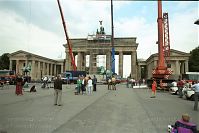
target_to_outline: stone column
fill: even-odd
[[[84,52],[83,54],[82,58],[83,56],[82,61],[82,70],[85,71],[86,69],[86,54]]]
[[[179,60],[176,60],[176,61],[175,65],[176,63],[175,68],[176,66],[175,71],[175,73],[178,77],[180,74],[180,67]]]
[[[138,80],[141,79],[141,75],[142,67],[141,65],[138,65]]]
[[[20,73],[19,72],[19,60],[16,60],[16,74]]]
[[[82,70],[82,53],[80,52],[78,52],[77,63],[77,70],[80,70],[78,71]]]
[[[43,62],[43,75],[46,75],[46,65],[45,64],[47,63]]]
[[[54,76],[57,76],[56,65],[55,63],[54,66]]]
[[[9,69],[10,70],[12,70],[12,64],[13,66],[12,62],[14,61],[10,60]]]
[[[47,64],[47,75],[49,75],[49,63],[45,63]]]
[[[63,64],[61,64],[61,73],[63,73]]]
[[[184,74],[185,72],[185,62],[183,60],[181,63],[181,74]]]
[[[111,54],[109,50],[106,54],[106,68],[107,70],[111,70]]]
[[[185,64],[185,73],[189,71],[188,59],[187,61],[186,59]]]
[[[37,75],[37,79],[41,79],[41,64],[39,60],[38,62]]]
[[[154,60],[154,64],[153,68],[155,69],[157,67],[158,61],[156,60]]]
[[[51,77],[53,74],[53,64],[51,62],[50,66],[51,64],[50,72]]]
[[[64,70],[68,71],[72,70],[71,63],[71,58],[68,51],[67,53],[66,51],[66,69]],[[75,57],[75,56],[74,55],[74,57]]]
[[[25,62],[25,67],[29,66],[28,65],[28,59],[26,59]]]
[[[92,61],[93,56],[90,51],[89,64],[89,74],[92,74],[93,70],[93,59]]]
[[[119,53],[119,75],[123,77],[123,52],[121,50]]]
[[[134,51],[132,51],[131,56],[131,74],[132,78],[136,78],[136,52]]]
[[[35,74],[36,76],[35,71],[35,60],[32,60],[31,67],[31,79],[34,80],[35,80]]]

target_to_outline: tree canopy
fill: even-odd
[[[9,69],[9,56],[8,58],[9,53],[5,53],[1,56],[0,57],[0,70],[7,69]]]
[[[189,58],[189,71],[194,72],[199,72],[199,46],[197,47],[190,52],[191,56]]]

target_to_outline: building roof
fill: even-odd
[[[190,56],[190,54],[185,52],[180,51],[178,50],[170,49],[171,56],[170,54],[171,57],[176,55],[172,55],[172,53],[174,53],[178,54],[182,56]],[[158,57],[158,53],[154,53],[156,54],[152,54],[146,61],[149,61],[151,58]]]
[[[31,56],[43,59],[48,60],[55,62],[57,62],[57,60],[52,59],[48,58],[38,55],[25,51],[21,50],[19,50],[17,51],[10,54],[9,53],[9,57],[11,57],[15,55],[23,53],[23,54],[27,54],[26,55],[31,57]]]

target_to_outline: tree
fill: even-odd
[[[197,47],[190,52],[191,56],[189,58],[189,71],[194,72],[199,72],[199,46]]]
[[[0,70],[7,69],[9,69],[9,62],[10,64],[9,60],[9,56],[8,58],[9,53],[5,53],[1,56],[0,57]]]

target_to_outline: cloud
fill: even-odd
[[[20,16],[12,12],[13,13],[7,12],[0,12],[0,17],[5,18],[0,21],[1,28],[0,26],[0,38],[1,36],[0,43],[1,47],[0,51],[1,53],[8,52],[14,52],[18,50],[23,50],[43,56],[50,58],[55,58],[62,53],[64,54],[64,48],[62,45],[64,42],[64,36],[62,37],[57,36],[56,34],[42,29],[35,25],[26,23],[26,21]]]
[[[194,9],[189,9],[191,10],[187,10],[182,13],[177,13],[173,14],[173,15],[170,20],[170,30],[171,48],[172,48],[183,51],[188,52],[189,52],[193,49],[199,45],[198,42],[199,42],[198,37],[198,26],[194,24],[194,22],[197,18],[198,20],[198,16],[195,12],[197,11]]]

